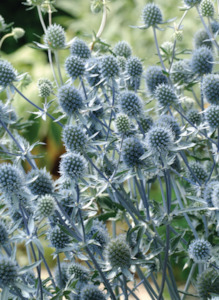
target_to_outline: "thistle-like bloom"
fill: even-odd
[[[39,96],[43,98],[48,98],[51,94],[53,90],[53,86],[52,82],[48,79],[44,78],[46,79],[43,78],[38,80],[38,84]]]
[[[168,125],[172,131],[173,133],[175,138],[173,139],[177,140],[179,139],[181,132],[181,131],[180,127],[175,118],[169,115],[162,115],[158,120],[157,124],[162,126],[163,123],[164,126]]]
[[[16,70],[13,67],[8,61],[0,59],[0,86],[6,87],[12,83],[12,82],[16,80],[17,74]]]
[[[63,85],[58,91],[58,97],[59,103],[63,111],[69,116],[71,116],[83,107],[83,99],[81,94],[79,90],[70,85]]]
[[[110,55],[106,55],[108,56],[103,56],[101,60],[101,72],[103,77],[107,79],[114,78],[119,75],[119,65],[117,60],[114,56]]]
[[[19,168],[13,165],[4,163],[0,165],[0,192],[3,193],[7,194],[14,193],[19,193],[19,192],[22,188],[24,184],[23,175]]]
[[[204,167],[200,163],[196,162],[192,162],[189,164],[190,170],[188,170],[188,175],[194,182],[198,182],[197,181],[201,184],[204,184],[205,182],[208,178],[208,174]],[[190,171],[191,169],[191,173]]]
[[[50,241],[52,246],[58,249],[62,249],[66,247],[70,242],[70,236],[66,234],[66,233],[62,231],[60,227],[56,226],[57,227],[52,228],[50,232],[49,233],[48,237]]]
[[[212,42],[211,42],[208,34],[205,29],[201,29],[195,33],[194,38],[194,44],[195,48],[199,48],[203,46],[208,47],[206,48],[212,49]]]
[[[64,143],[67,150],[74,151],[80,151],[86,145],[87,137],[83,130],[82,131],[81,127],[73,125],[66,125],[63,130],[63,135],[62,133]]]
[[[90,245],[89,247],[95,252],[99,252],[101,253],[105,248],[108,242],[109,238],[109,236],[107,228],[105,224],[103,224],[103,222],[96,220],[93,223],[93,224],[90,231],[87,236],[87,239],[93,239],[100,245]]]
[[[170,129],[159,125],[159,126],[152,127],[148,132],[147,135],[146,140],[148,148],[148,150],[152,152],[153,153],[155,153],[160,152],[158,153],[169,151],[173,143],[173,135],[171,130]]]
[[[205,112],[205,116],[208,123],[212,129],[216,129],[219,128],[219,105],[212,105],[210,106],[209,106]]]
[[[212,201],[212,195],[215,187],[219,186],[219,182],[215,180],[211,181],[206,185],[206,186],[204,190],[204,199],[206,202],[209,208],[210,207],[214,207],[214,205]]]
[[[43,195],[50,194],[54,193],[54,186],[53,181],[51,175],[44,169],[40,169],[42,170],[31,170],[28,174],[27,176],[28,186],[34,196],[35,195],[41,196]]]
[[[206,269],[198,276],[197,283],[197,289],[199,297],[204,300],[211,299],[213,300],[215,298],[211,297],[211,293],[214,294],[219,294],[219,276],[218,272],[214,269]],[[216,298],[215,300],[218,298],[216,296]]]
[[[118,133],[122,135],[125,134],[127,134],[130,130],[130,122],[129,117],[125,114],[119,114],[116,119],[116,128]]]
[[[85,64],[84,60],[77,56],[73,55],[67,58],[65,62],[65,67],[66,71],[69,76],[70,77],[74,80],[78,78],[79,76],[83,76],[85,71]]]
[[[201,115],[197,109],[193,109],[193,108],[189,110],[186,115],[189,121],[193,124],[198,125],[200,124],[202,120]]]
[[[78,263],[71,263],[68,268],[67,272],[69,277],[72,276],[73,276],[74,280],[77,280],[86,282],[88,281],[89,273],[89,269],[86,267]]]
[[[148,91],[152,96],[154,92],[158,85],[163,83],[166,84],[168,83],[168,79],[167,78],[163,73],[162,68],[158,66],[152,66],[147,69],[145,78],[146,80],[146,86]]]
[[[200,4],[202,0],[184,0],[184,2],[187,6],[192,7],[192,6]]]
[[[53,214],[55,207],[55,199],[50,195],[42,195],[37,201],[38,211],[40,215],[40,216],[47,217],[51,216]]]
[[[144,117],[140,117],[139,120],[141,128],[141,130],[142,130],[146,133],[150,130],[153,125],[153,119],[149,116],[142,116]]]
[[[219,75],[217,74],[209,74],[205,76],[203,80],[202,89],[206,100],[211,104],[219,105]]]
[[[7,287],[14,284],[17,278],[18,274],[18,268],[15,262],[10,259],[2,258],[1,256],[0,261],[0,287],[2,288]]]
[[[47,46],[51,49],[53,50],[57,50],[65,48],[66,44],[65,33],[64,29],[58,24],[51,24],[47,29],[44,37],[44,41]]]
[[[194,73],[201,76],[212,72],[214,60],[212,52],[210,49],[204,46],[194,50],[191,60],[191,68],[193,72]]]
[[[129,44],[125,41],[121,41],[117,43],[114,48],[114,51],[117,56],[120,56],[126,58],[126,59],[130,57],[132,53],[132,50]]]
[[[90,284],[89,285],[85,285],[82,289],[80,293],[80,299],[87,300],[105,300],[107,299],[105,295],[97,288],[99,287]]]
[[[129,268],[131,264],[131,252],[129,247],[124,238],[118,237],[116,239],[112,239],[108,244],[106,250],[106,256],[108,261],[112,267],[112,268],[116,269],[121,268]]]
[[[140,160],[140,157],[144,154],[144,150],[143,146],[140,141],[136,138],[130,137],[132,138],[126,138],[123,143],[122,151],[122,155],[124,163],[129,167],[131,168],[136,166],[137,167],[141,165],[142,165],[142,160]]]
[[[89,48],[86,43],[82,40],[77,38],[78,39],[75,39],[71,45],[70,49],[71,55],[80,57],[82,59],[89,59],[91,55],[90,49]]]
[[[212,248],[211,244],[207,241],[200,239],[196,239],[189,245],[189,249],[188,250],[190,258],[191,258],[197,263],[202,263],[207,262],[211,255],[211,248]]]
[[[176,94],[172,87],[173,86],[171,86],[167,84],[159,84],[155,90],[154,94],[154,98],[159,102],[160,106],[168,107],[177,102],[178,99]]]
[[[67,153],[61,156],[60,168],[60,171],[61,175],[68,177],[73,180],[76,180],[83,176],[86,172],[87,166],[86,161],[83,156],[77,153]]]
[[[184,84],[189,83],[192,78],[193,75],[190,68],[191,62],[188,60],[184,59],[184,60],[175,61],[172,65],[170,76],[170,77],[173,82],[173,83],[181,85]]]
[[[144,24],[148,27],[153,26],[157,26],[155,25],[160,24],[163,22],[163,18],[162,13],[158,5],[157,5],[153,3],[148,3],[143,9],[142,13],[142,17]]]
[[[212,1],[210,0],[202,0],[201,5],[200,3],[201,12],[202,16],[207,17],[213,17],[214,15],[215,10],[214,9],[214,5]]]
[[[126,114],[131,117],[136,117],[136,116],[141,114],[143,106],[140,97],[135,93],[130,91],[128,92],[122,92],[120,95],[120,106],[122,111]]]

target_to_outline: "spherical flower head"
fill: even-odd
[[[185,59],[186,60],[183,60],[175,61],[172,65],[170,76],[171,79],[174,84],[178,84],[180,85],[184,84],[189,83],[192,78],[193,74],[192,74],[190,66],[191,62],[190,61]]]
[[[47,29],[45,33],[44,40],[45,44],[52,50],[57,50],[65,48],[66,45],[65,32],[63,28],[63,27],[58,24],[51,24]]]
[[[95,252],[102,252],[106,246],[108,242],[109,237],[107,228],[106,227],[104,223],[103,225],[103,222],[96,220],[95,220],[88,235],[87,234],[87,239],[94,239],[97,243],[98,241],[99,245],[90,245],[90,248]]]
[[[173,141],[173,135],[171,130],[167,127],[168,128],[161,126],[154,126],[148,131],[146,139],[148,147],[149,150],[153,153],[159,152],[159,153],[168,151],[172,145]]]
[[[214,186],[212,193],[212,201],[213,207],[217,208],[218,210],[219,208],[219,184],[215,185],[217,186]]]
[[[83,176],[86,172],[86,162],[84,158],[84,157],[77,153],[67,153],[61,156],[60,169],[60,173],[65,176],[68,177],[73,180],[76,180]]]
[[[200,4],[202,0],[184,0],[184,2],[187,6],[192,7],[192,6]]]
[[[219,182],[214,180],[210,182],[206,185],[206,186],[204,190],[204,199],[206,202],[209,208],[210,207],[214,207],[214,205],[212,201],[212,194],[214,190],[215,187],[219,185]]]
[[[154,98],[159,102],[160,106],[168,107],[177,102],[178,99],[176,94],[171,86],[167,84],[159,84],[155,90],[154,94]]]
[[[208,47],[206,48],[212,49],[212,42],[211,42],[208,34],[205,29],[201,29],[195,33],[194,38],[194,44],[195,48],[199,48],[203,46]]]
[[[0,287],[2,288],[7,287],[14,284],[18,275],[18,269],[16,263],[10,259],[2,258],[0,258]]]
[[[191,171],[188,170],[188,176],[195,182],[197,182],[197,180],[200,184],[204,184],[208,178],[208,174],[204,167],[200,163],[196,162],[191,162],[189,165]]]
[[[50,174],[44,169],[38,170],[35,169],[30,171],[27,176],[27,180],[29,181],[28,186],[34,196],[35,195],[41,196],[43,195],[50,194],[54,193],[54,186],[53,181]]]
[[[89,284],[90,285],[85,285],[82,289],[80,293],[80,299],[87,300],[104,300],[108,299],[106,297],[96,286]]]
[[[132,117],[134,117],[141,114],[142,110],[143,107],[142,102],[138,95],[136,93],[129,91],[127,92],[122,92],[120,96],[120,105],[122,112],[123,112],[129,116]]]
[[[59,103],[63,111],[69,116],[71,116],[83,107],[83,99],[80,91],[70,85],[65,85],[61,87],[60,87],[58,91],[58,97]]]
[[[0,86],[6,87],[11,84],[12,84],[12,82],[16,80],[17,73],[13,67],[8,61],[0,59]]]
[[[142,75],[143,69],[142,63],[138,57],[131,57],[127,59],[126,68],[126,69],[128,76],[133,77],[140,77]]]
[[[212,129],[216,129],[219,128],[219,105],[212,105],[210,106],[209,106],[205,112],[205,117],[208,123]]]
[[[194,73],[201,76],[205,74],[211,73],[213,68],[213,64],[214,60],[212,52],[210,49],[204,46],[194,50],[191,60],[191,68]]]
[[[73,276],[75,280],[76,279],[80,281],[87,281],[89,276],[89,269],[86,267],[78,263],[73,263],[69,265],[68,270],[68,275],[69,277]]]
[[[175,138],[173,139],[178,140],[180,138],[181,130],[179,125],[175,119],[175,118],[169,115],[163,115],[159,118],[158,123],[159,124],[162,126],[163,123],[164,126],[168,125],[172,131],[174,135]]]
[[[127,243],[123,237],[119,237],[115,239],[112,239],[108,244],[106,250],[106,256],[108,261],[112,267],[113,268],[117,269],[120,268],[129,268],[131,264],[131,254],[130,249]]]
[[[62,231],[60,227],[56,226],[57,227],[52,228],[50,232],[49,233],[49,239],[51,243],[52,246],[58,249],[62,249],[66,247],[70,242],[70,237],[66,233]]]
[[[214,5],[212,1],[210,0],[202,0],[201,4],[200,5],[201,13],[203,17],[213,17],[214,15],[215,10],[214,9]]]
[[[200,124],[202,120],[201,115],[197,109],[191,109],[187,112],[186,116],[189,121],[193,124],[198,125]]]
[[[146,84],[148,92],[153,95],[153,94],[155,90],[158,85],[163,83],[166,84],[168,83],[168,79],[167,78],[163,73],[162,68],[158,66],[152,66],[147,69],[145,78],[146,80]]]
[[[160,9],[156,4],[152,3],[148,3],[143,9],[142,13],[142,17],[144,24],[148,27],[153,26],[157,26],[155,25],[160,24],[163,22],[163,18],[162,13]]]
[[[209,74],[205,76],[203,80],[202,89],[206,100],[211,104],[219,105],[219,74]]]
[[[63,130],[63,132],[62,134],[64,143],[67,150],[74,151],[79,151],[84,147],[85,147],[87,141],[87,137],[81,127],[73,125],[66,125]]]
[[[210,27],[213,33],[216,34],[219,30],[219,22],[215,20],[214,20],[210,23]]]
[[[74,80],[78,78],[79,76],[83,76],[83,75],[85,71],[85,65],[84,60],[79,57],[74,55],[73,57],[73,55],[68,57],[67,58],[65,62],[65,68],[68,75]]]
[[[78,39],[75,39],[71,45],[70,49],[71,55],[80,57],[82,59],[89,59],[91,55],[90,49],[89,48],[86,43],[82,40],[77,38]]]
[[[4,246],[8,241],[9,239],[8,235],[8,231],[5,224],[3,223],[5,222],[0,221],[0,245]]]
[[[38,209],[38,214],[39,212],[40,216],[47,217],[51,216],[53,214],[55,207],[55,199],[50,195],[42,195],[37,201]]]
[[[53,90],[53,86],[52,82],[48,79],[44,78],[38,80],[38,86],[39,96],[43,98],[48,98],[51,94]]]
[[[143,146],[140,141],[136,138],[130,137],[132,138],[127,138],[123,141],[122,154],[123,160],[126,165],[131,168],[133,167],[137,167],[142,165],[142,160],[140,160],[140,157],[144,154],[144,150]]]
[[[92,58],[88,60],[86,67],[86,78],[90,86],[92,87],[97,86],[101,79],[100,75],[101,75],[100,65],[99,67],[99,62],[96,58]]]
[[[197,283],[197,289],[199,297],[204,300],[211,299],[213,300],[214,298],[215,297],[211,297],[210,293],[217,294],[219,294],[219,276],[218,271],[212,268],[210,268],[205,270],[198,276]],[[217,296],[215,300],[218,298]]]
[[[101,72],[103,77],[107,79],[112,78],[113,78],[119,75],[119,65],[117,60],[114,56],[110,55],[106,55],[108,56],[103,56],[101,60]]]
[[[4,163],[0,165],[0,192],[3,193],[7,194],[14,193],[18,193],[21,189],[23,185],[23,178],[22,173],[19,168],[13,165]]]
[[[118,133],[122,135],[127,134],[130,130],[130,122],[129,117],[125,114],[119,114],[116,119],[116,128]]]
[[[189,245],[189,249],[188,250],[190,258],[191,258],[197,263],[202,263],[207,262],[211,255],[211,248],[212,248],[211,244],[207,241],[200,239],[196,239]]]
[[[149,116],[143,116],[145,117],[140,117],[139,121],[141,126],[141,129],[146,133],[150,130],[153,125],[153,119]]]
[[[120,56],[126,58],[126,59],[130,57],[132,53],[132,50],[130,46],[127,42],[123,41],[121,41],[117,43],[114,48],[114,53],[118,56]]]
[[[62,261],[60,265],[61,273],[61,279],[60,276],[59,267],[57,266],[54,271],[54,275],[55,281],[58,287],[61,288],[65,287],[69,279],[68,272],[69,263],[63,262]]]

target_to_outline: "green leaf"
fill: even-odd
[[[32,269],[40,265],[42,261],[43,260],[40,260],[28,266],[25,266],[23,267],[19,270],[19,274],[23,274]]]

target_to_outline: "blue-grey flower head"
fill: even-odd
[[[47,78],[43,78],[38,80],[38,86],[39,96],[43,98],[46,98],[50,96],[53,90],[53,86],[52,82],[48,79]]]
[[[93,239],[100,245],[90,245],[89,247],[95,252],[102,252],[105,248],[108,242],[109,238],[109,236],[108,231],[106,226],[103,222],[96,220],[94,220],[91,229],[87,236],[87,239]]]
[[[180,138],[181,131],[180,127],[175,118],[169,115],[161,115],[163,116],[159,116],[161,117],[159,118],[157,123],[162,126],[162,124],[165,126],[169,126],[172,131],[174,135],[174,139],[177,140]]]
[[[193,74],[191,70],[191,61],[186,59],[182,60],[181,60],[173,62],[171,70],[170,77],[173,83],[181,85],[182,84],[184,84],[189,83],[192,78]]]
[[[210,207],[214,207],[212,200],[212,194],[214,190],[215,187],[219,185],[219,182],[215,180],[211,181],[206,185],[206,186],[204,190],[204,199],[206,202],[209,208]]]
[[[199,48],[203,46],[208,47],[206,48],[212,49],[212,42],[209,37],[208,33],[203,29],[201,29],[197,31],[194,36],[194,44],[195,48]]]
[[[212,247],[210,243],[209,242],[202,239],[195,239],[189,246],[188,251],[190,258],[191,258],[197,263],[203,263],[208,261],[211,255],[211,251]]]
[[[120,56],[126,58],[126,59],[131,56],[132,52],[132,50],[129,44],[125,41],[121,41],[117,43],[114,48],[114,53],[118,56]]]
[[[205,113],[205,117],[209,125],[212,129],[216,129],[219,128],[219,105],[211,105],[206,109]]]
[[[209,295],[211,295],[211,293],[217,295],[219,294],[219,272],[216,270],[212,268],[206,268],[202,273],[198,275],[196,288],[198,292],[198,294],[200,298],[199,299],[207,300],[208,299],[214,300],[218,300],[218,297],[213,297],[209,298]]]
[[[64,85],[58,89],[58,97],[59,103],[63,111],[69,116],[71,116],[83,107],[83,100],[81,92],[72,86],[70,85]]]
[[[121,110],[126,114],[131,117],[134,117],[141,114],[143,106],[140,98],[136,93],[129,91],[127,92],[123,92],[120,94],[120,98],[119,98]]]
[[[85,71],[85,64],[84,60],[79,57],[75,55],[68,56],[65,62],[65,67],[66,71],[69,76],[70,77],[74,80],[78,78],[79,76],[83,76]]]
[[[200,5],[201,13],[203,17],[208,17],[212,18],[214,15],[215,11],[213,2],[210,0],[202,0],[201,4]]]
[[[184,2],[187,6],[192,7],[192,6],[200,4],[202,0],[184,0]]]
[[[0,59],[0,86],[6,87],[11,84],[14,82],[12,81],[16,81],[17,73],[15,69],[13,67],[8,61]]]
[[[103,77],[107,79],[114,78],[119,75],[119,65],[117,60],[114,56],[110,55],[106,55],[101,58],[101,72]]]
[[[62,49],[66,47],[66,43],[65,34],[64,28],[58,24],[51,24],[47,29],[45,33],[44,40],[45,43],[50,49],[55,50]]]
[[[153,127],[148,131],[146,139],[148,150],[152,152],[153,153],[159,153],[169,151],[171,146],[172,146],[174,137],[172,131],[168,127],[164,127],[159,125]]]
[[[23,175],[19,168],[17,166],[9,164],[4,163],[0,165],[0,192],[6,194],[15,193],[19,193],[19,192],[22,188],[24,184]]]
[[[65,233],[60,227],[56,226],[57,227],[52,228],[49,233],[48,235],[48,239],[49,239],[51,244],[54,248],[61,249],[65,248],[70,242],[70,236]]]
[[[144,148],[142,144],[138,139],[134,137],[129,137],[131,138],[127,138],[123,141],[122,154],[123,160],[126,165],[131,168],[133,167],[137,167],[142,165],[142,160],[140,160],[140,158],[144,153]]]
[[[9,287],[9,286],[14,284],[17,278],[18,274],[18,268],[16,262],[11,259],[1,257],[0,260],[0,287],[2,288]]]
[[[74,125],[66,125],[63,130],[63,133],[62,133],[64,144],[67,150],[74,151],[79,151],[84,147],[86,146],[87,137],[82,128],[78,126]]]
[[[206,170],[203,165],[198,162],[192,162],[189,164],[190,170],[186,171],[188,172],[188,176],[195,182],[199,182],[200,184],[204,184],[208,178],[208,174]]]
[[[211,104],[219,105],[219,74],[209,74],[205,76],[203,80],[202,89],[206,100]]]
[[[200,112],[197,109],[193,108],[189,110],[186,115],[187,119],[193,124],[195,125],[199,125],[201,123],[202,119]]]
[[[137,57],[131,57],[127,59],[126,65],[126,69],[128,76],[133,77],[139,77],[141,76],[143,72],[143,68],[141,60]]]
[[[139,119],[140,125],[140,129],[144,131],[146,133],[150,130],[153,125],[153,119],[149,116],[141,116]]]
[[[122,135],[125,134],[127,134],[130,130],[130,122],[129,117],[125,114],[119,114],[116,119],[115,124],[116,122],[116,128],[118,133]]]
[[[142,13],[142,17],[144,24],[148,27],[153,26],[157,26],[155,25],[160,24],[163,22],[163,18],[162,13],[158,5],[157,5],[153,3],[148,3],[143,9]]]
[[[129,247],[127,243],[123,237],[117,237],[116,239],[112,239],[108,244],[106,250],[106,256],[108,261],[112,267],[113,269],[124,268],[129,268],[131,264],[131,252]]]
[[[191,60],[191,68],[194,73],[201,76],[212,72],[214,60],[212,51],[208,48],[204,46],[194,50]]]
[[[74,263],[72,263],[70,264],[67,271],[69,277],[71,277],[71,276],[76,280],[87,282],[89,277],[89,269],[81,264],[72,262]]]
[[[37,201],[38,211],[39,215],[44,217],[48,217],[53,214],[55,207],[55,200],[52,196],[48,194],[49,195],[44,195],[38,198]]]
[[[36,169],[32,169],[28,174],[27,176],[28,186],[34,196],[35,195],[40,196],[48,194],[53,194],[54,192],[54,184],[51,175],[44,169],[39,169],[41,170]]]
[[[153,95],[153,94],[155,90],[158,85],[163,83],[166,84],[168,83],[168,79],[167,78],[163,73],[162,68],[158,66],[152,66],[147,69],[145,78],[146,80],[146,86],[149,93]]]
[[[167,107],[177,103],[178,98],[174,90],[173,91],[173,87],[167,84],[161,84],[157,86],[154,93],[154,98],[159,102],[160,106]]]
[[[81,177],[86,173],[87,166],[86,161],[84,157],[78,153],[73,152],[71,153],[67,153],[61,156],[60,169],[60,173],[68,178],[73,179],[71,180],[76,180]]]
[[[71,55],[80,57],[82,59],[89,59],[91,55],[90,49],[89,48],[86,43],[82,40],[77,38],[78,39],[75,39],[71,45],[70,49],[71,53]]]
[[[100,291],[97,286],[91,285],[93,284],[88,284],[83,287],[80,293],[80,299],[87,300],[105,300],[107,299],[103,292]]]

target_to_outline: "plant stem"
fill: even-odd
[[[60,81],[61,85],[63,85],[63,81],[61,72],[59,58],[58,51],[56,50],[55,52],[54,50],[54,54],[57,68],[58,72],[58,74]]]
[[[153,31],[155,43],[157,51],[158,56],[161,64],[164,71],[166,71],[166,69],[161,56],[159,47],[156,33],[156,29],[153,25],[152,29],[153,27]]]

